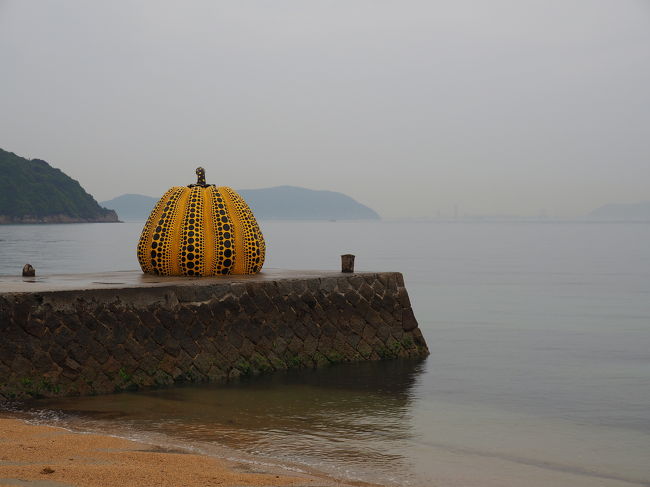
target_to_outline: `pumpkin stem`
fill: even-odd
[[[211,185],[206,184],[205,175],[205,171],[203,167],[198,167],[195,172],[196,172],[197,176],[197,183],[195,184],[189,185],[189,187],[199,186],[202,187],[207,187]]]
[[[198,178],[197,183],[197,185],[205,186],[206,185],[205,176],[205,171],[203,167],[198,167],[195,172],[196,172]]]

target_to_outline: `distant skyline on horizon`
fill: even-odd
[[[642,0],[571,0],[555,3],[536,0],[374,2],[369,0],[342,3],[285,1],[235,4],[202,0],[187,4],[164,1],[91,3],[75,0],[53,3],[0,0],[0,62],[3,67],[0,126],[0,147],[24,157],[43,159],[78,181],[100,202],[128,192],[159,197],[169,186],[193,183],[195,166],[205,166],[208,183],[248,189],[287,185],[341,192],[378,211],[385,218],[432,218],[448,215],[501,215],[579,217],[604,204],[650,201],[650,4]]]

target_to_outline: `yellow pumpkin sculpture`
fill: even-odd
[[[163,275],[210,276],[229,274],[255,274],[261,270],[265,256],[265,242],[253,213],[240,195],[230,188],[206,184],[204,168],[199,167],[196,171],[198,182],[188,186],[176,186],[169,189],[157,203],[143,229],[137,249],[138,260],[144,273]]]

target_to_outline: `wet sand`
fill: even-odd
[[[61,428],[29,424],[17,419],[0,418],[0,487],[18,486],[43,487],[174,486],[238,486],[342,486],[371,484],[345,483],[314,475],[286,473],[256,466],[254,471],[247,465],[212,457],[177,451],[164,450],[154,446],[114,437],[93,434],[75,433]]]

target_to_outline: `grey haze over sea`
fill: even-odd
[[[351,222],[261,222],[268,246],[267,268],[338,269],[340,253],[356,253],[358,270],[393,270],[403,272],[418,320],[432,353],[424,362],[382,362],[276,375],[225,386],[179,387],[154,392],[42,401],[25,405],[31,417],[88,430],[110,432],[161,443],[189,447],[217,455],[320,469],[343,478],[372,481],[392,486],[650,486],[650,223],[504,223],[363,221]],[[18,274],[26,261],[35,265],[38,275],[138,268],[134,250],[143,223],[116,224],[0,226],[0,275]]]

